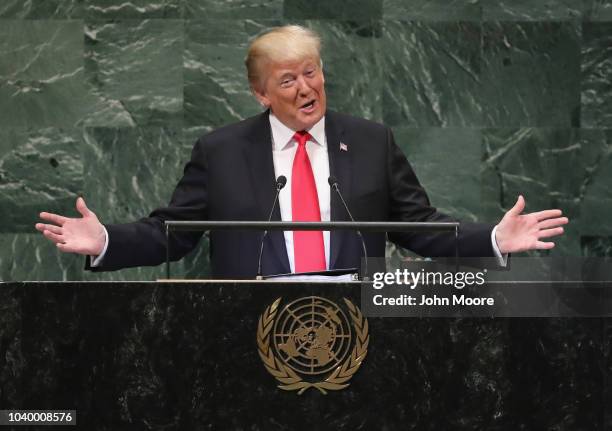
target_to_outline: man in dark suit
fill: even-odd
[[[327,111],[319,38],[311,31],[298,26],[283,26],[261,35],[251,43],[246,61],[249,81],[254,94],[267,111],[259,115],[217,130],[199,139],[168,206],[154,211],[149,217],[128,224],[102,225],[80,197],[76,206],[83,217],[75,219],[42,212],[40,217],[49,223],[40,223],[35,226],[61,250],[89,255],[88,267],[97,270],[114,270],[126,267],[161,264],[166,256],[165,220],[266,220],[274,199],[276,178],[280,175],[287,177],[287,186],[282,190],[272,219],[291,221],[347,220],[348,216],[337,196],[330,191],[327,181],[330,175],[336,177],[355,219],[361,221],[452,221],[432,207],[407,160],[395,143],[390,129],[374,122]],[[263,274],[272,274],[358,267],[361,259],[361,247],[355,234],[347,231],[325,232],[290,232],[271,232],[263,257]],[[523,215],[524,201],[520,196],[517,203],[497,225],[461,224],[458,253],[463,256],[502,256],[510,252],[551,248],[554,244],[540,239],[561,234],[566,220],[558,209]],[[217,277],[254,277],[262,232],[240,231],[211,232],[210,249],[213,275]],[[417,233],[388,233],[389,239],[422,255],[431,256],[449,256],[454,254],[454,235],[436,235]],[[172,260],[179,259],[195,247],[202,233],[173,233],[170,246]],[[366,233],[365,240],[369,257],[384,257],[386,235]]]

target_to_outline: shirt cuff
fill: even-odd
[[[508,254],[502,254],[500,250],[496,241],[496,231],[498,226],[496,225],[493,229],[491,233],[491,240],[494,253],[494,254],[497,259],[499,265],[503,267],[507,267]]]
[[[90,260],[90,267],[96,267],[100,266],[106,253],[108,245],[108,233],[104,225],[101,227],[103,227],[105,238],[105,243],[102,252],[97,256],[89,256]]]

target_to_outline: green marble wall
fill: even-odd
[[[82,257],[61,255],[32,228],[41,209],[75,215],[74,199],[81,194],[104,222],[119,222],[136,218],[167,201],[195,139],[204,132],[259,112],[249,92],[242,63],[248,39],[265,28],[284,23],[301,23],[322,33],[329,107],[382,122],[392,126],[397,138],[437,206],[464,219],[496,221],[522,192],[526,197],[529,210],[561,206],[572,220],[553,254],[612,255],[612,0],[456,0],[358,0],[345,2],[324,0],[177,0],[120,2],[112,0],[4,0],[0,7],[0,280],[150,280],[163,274],[160,268],[135,269],[107,274],[84,273]],[[206,243],[175,268],[193,277],[207,272]]]

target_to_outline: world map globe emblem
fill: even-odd
[[[350,321],[344,311],[336,304],[324,298],[312,296],[298,299],[288,304],[280,310],[272,332],[272,341],[279,358],[286,365],[302,375],[317,375],[326,373],[340,365],[351,351],[352,334]]]
[[[349,298],[342,298],[343,307],[322,297],[309,296],[298,299],[283,306],[283,298],[279,297],[266,307],[259,317],[256,332],[258,353],[267,371],[277,380],[278,388],[287,391],[293,391],[299,395],[312,388],[325,395],[330,391],[342,390],[348,387],[352,378],[361,366],[367,354],[370,337],[368,322],[359,308]]]

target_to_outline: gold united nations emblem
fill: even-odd
[[[280,383],[279,388],[301,394],[309,388],[314,388],[325,394],[330,390],[339,390],[350,386],[348,382],[359,368],[366,355],[369,341],[368,323],[359,308],[344,297],[348,317],[344,310],[335,303],[322,297],[311,296],[298,299],[279,309],[282,298],[277,299],[260,315],[257,332],[257,341],[259,354],[266,368]]]

